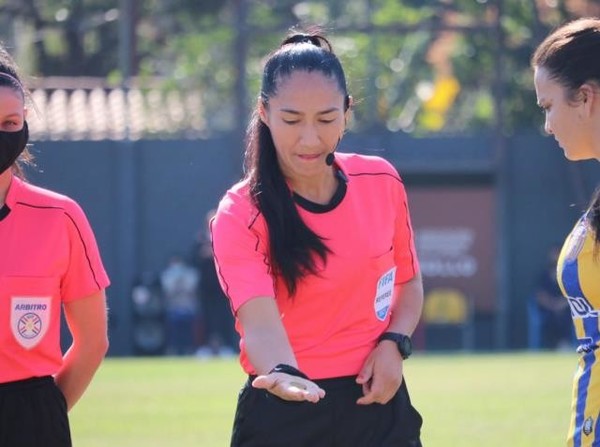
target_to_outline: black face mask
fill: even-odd
[[[27,123],[25,121],[21,130],[14,132],[0,131],[0,174],[10,168],[24,150],[28,142],[29,135]]]

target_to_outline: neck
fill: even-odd
[[[9,187],[11,183],[12,177],[12,169],[8,169],[0,174],[0,208],[4,206]]]
[[[291,189],[297,194],[310,201],[321,204],[326,204],[330,202],[337,188],[337,181],[334,174],[334,168],[332,167],[323,171],[323,174],[315,177],[288,179]]]
[[[600,101],[595,100],[593,104],[595,106],[592,111],[592,114],[589,121],[589,132],[590,138],[589,143],[592,151],[592,155],[596,160],[600,161]],[[595,96],[595,98],[600,98],[600,97]]]
[[[592,149],[594,154],[594,158],[599,161],[600,161],[600,129],[598,129],[594,128],[594,132],[592,144]]]

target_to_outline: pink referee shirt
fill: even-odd
[[[93,233],[81,208],[71,198],[28,184],[13,176],[6,200],[6,206],[0,209],[0,383],[57,373],[63,361],[60,346],[60,311],[63,303],[89,296],[107,287],[110,282],[103,267]]]
[[[268,258],[268,242],[266,224],[250,201],[247,183],[240,182],[229,190],[221,201],[212,228],[215,260],[221,283],[235,313],[246,302],[256,297],[270,296],[275,298],[300,369],[314,379],[357,375],[375,345],[379,336],[387,328],[394,297],[394,285],[411,280],[419,270],[405,190],[398,174],[391,164],[381,158],[350,154],[336,153],[336,164],[347,179],[346,192],[337,205],[324,209],[296,204],[302,218],[311,229],[321,236],[332,251],[326,265],[319,264],[320,276],[312,275],[299,282],[296,295],[290,299],[282,279],[271,275]],[[243,330],[236,319],[236,327],[241,336],[241,363],[247,374],[255,374],[244,349]]]

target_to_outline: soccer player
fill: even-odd
[[[109,281],[101,262],[93,233],[82,210],[73,200],[53,192],[36,187],[24,181],[20,162],[27,157],[28,129],[26,119],[26,93],[14,62],[5,49],[0,46],[0,446],[15,447],[67,447],[72,445],[67,413],[81,397],[105,355],[108,346],[105,290]],[[60,345],[60,322],[62,309],[74,341],[63,357]]]
[[[412,405],[403,376],[404,361],[411,355],[411,335],[421,315],[423,292],[404,186],[395,168],[382,158],[334,152],[343,135],[352,104],[342,66],[326,38],[317,32],[292,33],[266,59],[260,95],[248,130],[245,177],[223,196],[211,226],[215,260],[220,280],[236,318],[236,327],[241,337],[240,362],[249,379],[239,395],[231,442],[234,447],[305,446],[419,447],[422,418]]]
[[[545,113],[545,130],[555,138],[569,160],[600,159],[600,56],[600,18],[584,18],[566,24],[551,33],[537,48],[532,58],[535,86],[538,103]],[[567,445],[573,447],[600,446],[600,365],[597,360],[597,351],[600,341],[600,330],[598,313],[600,309],[600,188],[593,196],[589,205],[565,241],[559,257],[557,271],[560,288],[569,303],[579,345],[577,350],[580,355],[579,364],[574,378],[571,417]]]

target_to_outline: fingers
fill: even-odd
[[[375,389],[373,389],[370,385],[364,384],[363,387],[363,396],[359,398],[356,402],[359,405],[369,405],[377,402],[377,399],[380,393]]]
[[[369,382],[372,380],[374,371],[374,361],[373,356],[371,354],[363,366],[356,379],[356,382],[363,385],[363,389],[364,391],[365,385],[370,388]]]
[[[362,389],[363,397],[357,400],[357,404],[368,404],[373,403],[369,400],[372,399],[372,378],[359,375],[356,380],[357,383],[362,385]]]
[[[258,376],[253,380],[252,385],[254,387],[260,389],[269,389],[274,385],[276,378],[271,374],[272,375],[262,375]]]
[[[360,384],[364,384],[368,382],[369,381],[371,377],[366,375],[361,372],[356,378],[356,383]]]
[[[265,389],[271,393],[285,400],[294,401],[306,401],[316,403],[325,396],[325,391],[313,382],[302,378],[282,373],[270,373],[272,374],[258,376],[251,384],[256,388]]]
[[[363,396],[356,401],[358,405],[369,405],[374,403],[385,404],[391,400],[398,390],[401,384],[401,380],[399,381],[395,378],[390,378],[374,377],[371,381],[363,385]]]
[[[372,388],[367,392],[355,402],[359,405],[369,405],[374,403],[385,404],[393,397],[394,393],[390,394],[384,390],[380,390]]]
[[[358,404],[365,405],[373,403],[372,389],[372,385],[374,370],[374,357],[372,353],[363,366],[356,379],[356,383],[362,385],[363,397],[359,398],[357,401]]]

